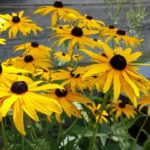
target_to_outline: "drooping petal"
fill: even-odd
[[[27,134],[26,133],[24,127],[23,112],[23,108],[22,110],[21,104],[18,100],[13,106],[13,120],[16,127],[19,132],[23,135]]]

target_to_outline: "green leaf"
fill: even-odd
[[[145,142],[143,147],[142,150],[150,150],[150,136],[146,142]]]
[[[111,143],[113,144],[109,144],[104,147],[103,150],[121,150],[121,147],[120,149],[119,144],[115,143]]]

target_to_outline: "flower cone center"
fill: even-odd
[[[126,60],[123,56],[119,55],[116,55],[112,57],[110,61],[111,66],[116,69],[118,70],[122,70],[126,68],[127,64]]]
[[[83,32],[81,28],[79,27],[74,27],[71,32],[72,35],[75,36],[79,37],[83,36]]]
[[[53,5],[54,7],[59,8],[63,8],[63,3],[60,1],[55,1],[55,3]]]
[[[55,93],[58,97],[65,97],[67,94],[67,90],[63,90],[57,89],[56,88]]]
[[[34,48],[39,46],[38,42],[31,42],[31,46],[34,47]]]
[[[109,27],[108,25],[109,29],[114,29],[116,27],[113,25],[109,25]]]
[[[2,66],[0,62],[0,73],[1,75],[3,68],[2,70]]]
[[[20,22],[20,18],[18,16],[14,16],[12,19],[12,22],[15,23],[19,23]]]
[[[87,14],[86,19],[91,20],[93,19],[93,17],[88,15]]]
[[[117,30],[117,34],[120,35],[126,35],[126,31],[122,30]]]
[[[32,62],[33,60],[33,56],[29,55],[27,55],[24,57],[24,61],[28,63],[28,62]]]
[[[70,73],[70,74],[73,78],[77,78],[81,75],[79,74],[74,74],[73,71],[74,71],[73,69]]]
[[[18,94],[22,94],[28,91],[28,86],[26,82],[24,81],[16,81],[15,83],[14,81],[11,87],[11,91],[14,93]]]
[[[119,104],[120,109],[121,108],[125,108],[126,104],[122,102],[120,103]]]

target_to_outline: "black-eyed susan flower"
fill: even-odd
[[[65,70],[61,69],[56,72],[52,73],[52,81],[61,80],[62,80],[62,85],[65,86],[70,86],[72,91],[76,91],[78,89],[82,90],[81,91],[87,88],[87,82],[82,79],[83,73],[79,74],[81,73],[75,73],[75,70],[73,68],[69,67],[68,66],[67,70]],[[79,69],[81,68],[77,68],[76,71]],[[84,70],[84,68],[81,69]]]
[[[82,104],[88,108],[93,109],[95,105],[94,104],[91,100],[86,97],[85,97],[81,94],[77,92],[73,92],[68,88],[64,88],[66,89],[57,89],[53,91],[51,90],[48,95],[47,93],[46,96],[47,96],[51,98],[56,99],[62,107],[64,111],[67,115],[69,117],[74,116],[78,118],[81,118],[81,114],[79,109],[76,107],[75,103],[77,103]],[[57,116],[57,118],[60,118],[58,116]],[[56,119],[58,120],[60,119],[58,119]]]
[[[114,50],[114,51],[107,46],[105,44],[103,55],[94,53],[87,50],[81,50],[93,58],[97,63],[98,64],[92,64],[90,69],[83,76],[83,78],[99,74],[101,77],[101,81],[103,81],[102,85],[103,85],[102,89],[105,94],[113,85],[114,100],[117,100],[120,94],[120,92],[125,92],[128,96],[134,105],[135,106],[137,106],[137,99],[140,95],[140,91],[145,93],[146,91],[144,90],[148,90],[149,86],[149,82],[146,78],[141,75],[137,73],[138,68],[136,67],[144,64],[137,63],[137,64],[132,62],[136,61],[142,54],[142,53],[138,51],[133,53],[130,52],[132,52],[131,48],[128,48],[124,50],[122,48],[118,48]],[[141,84],[139,85],[138,83],[140,80]],[[140,85],[143,84],[142,86]]]
[[[73,20],[77,18],[80,14],[79,12],[75,10],[70,8],[64,7],[64,4],[60,1],[55,1],[53,5],[49,6],[45,6],[37,9],[35,12],[35,14],[39,13],[44,16],[48,14],[48,13],[52,13],[52,26],[55,26],[57,23],[58,19],[68,20],[73,19]]]
[[[2,38],[0,38],[0,44],[5,45],[6,43],[6,39]]]
[[[62,62],[70,62],[71,60],[71,59],[76,62],[77,62],[83,59],[83,56],[76,54],[72,55],[72,56],[69,54],[64,52],[58,51],[54,53],[55,58]]]
[[[20,11],[17,15],[17,13],[12,13],[12,15],[7,14],[5,15],[0,15],[0,17],[4,19],[5,20],[7,21],[3,23],[2,30],[3,31],[7,30],[9,27],[9,38],[14,38],[18,35],[17,34],[19,30],[23,35],[23,36],[27,36],[26,35],[31,33],[32,32],[36,35],[37,35],[37,31],[42,31],[43,29],[35,24],[32,20],[25,16],[22,15],[24,15],[24,11]]]
[[[28,71],[21,69],[16,68],[12,66],[6,66],[5,63],[0,63],[0,82],[6,84],[13,80],[15,80],[17,78],[17,74],[20,73],[28,73]]]
[[[100,78],[99,75],[95,75],[91,76],[87,78],[86,77],[86,81],[88,84],[87,83],[89,90],[94,90],[96,87],[97,91],[101,91],[102,89],[102,85],[100,84],[101,80],[101,76]],[[103,83],[103,82],[102,81],[102,83]]]
[[[81,16],[77,19],[77,23],[79,27],[84,28],[90,29],[101,30],[101,28],[105,26],[104,22],[99,20],[95,20],[92,16],[88,15],[84,15],[86,16]]]
[[[45,84],[39,85],[44,81],[39,81],[33,82],[30,78],[19,76],[15,81],[11,82],[10,81],[7,85],[5,84],[1,84],[0,87],[0,97],[5,99],[1,102],[0,110],[3,118],[4,117],[5,117],[9,111],[10,110],[12,109],[13,113],[13,120],[16,127],[19,132],[24,135],[26,134],[24,127],[24,122],[23,115],[24,117],[24,112],[31,118],[35,121],[39,121],[39,119],[37,113],[38,112],[48,115],[52,112],[54,112],[60,114],[61,112],[61,107],[57,101],[52,99],[53,98],[48,98],[42,95],[35,93],[39,91],[44,91],[50,89],[63,89],[63,87],[59,85],[55,84]]]
[[[53,32],[54,30],[53,37],[54,38],[59,39],[55,41],[55,45],[57,43],[58,47],[59,46],[66,41],[68,41],[68,50],[70,54],[72,54],[74,49],[75,45],[78,45],[79,47],[79,49],[84,48],[86,47],[84,46],[88,46],[93,48],[95,47],[93,39],[91,39],[88,37],[87,36],[91,35],[96,34],[99,32],[95,30],[88,30],[85,28],[83,28],[83,29],[77,26],[73,27],[74,26],[63,26],[59,27],[52,27]]]
[[[40,69],[36,69],[36,71],[34,75],[35,77],[39,76],[40,78],[40,79],[48,81],[50,81],[52,72],[53,71],[49,69],[49,70]]]
[[[12,65],[17,68],[24,69],[29,70],[27,71],[35,72],[36,69],[40,68],[45,70],[49,70],[50,66],[51,67],[49,58],[44,58],[39,56],[29,55],[25,55],[23,56],[19,56],[13,59],[12,61]]]
[[[118,28],[113,25],[108,25],[110,26],[104,26],[101,31],[101,35],[103,38],[103,35],[111,33],[111,34],[115,34],[118,29]]]
[[[54,57],[58,60],[64,62],[70,62],[71,56],[67,53],[59,51],[58,51],[54,53]]]
[[[140,44],[144,39],[138,39],[138,38],[127,35],[126,31],[119,29],[114,28],[113,31],[114,32],[102,32],[102,36],[105,37],[106,37],[105,43],[106,41],[106,43],[108,42],[112,39],[117,43],[115,44],[120,45],[121,41],[123,40],[126,46],[127,47],[131,47],[129,46],[134,47],[135,47],[135,46]]]
[[[138,102],[139,108],[139,110],[143,109],[145,106],[147,109],[147,114],[150,115],[150,96],[148,95],[141,97]]]
[[[2,29],[4,25],[4,23],[7,21],[1,17],[0,18],[0,32],[4,30]]]
[[[49,57],[51,49],[51,48],[48,47],[38,43],[39,42],[32,41],[34,42],[29,42],[21,44],[15,46],[14,51],[16,52],[22,50],[23,50],[25,55],[33,54],[39,57],[44,57],[48,56]]]
[[[125,101],[119,100],[118,101],[110,104],[109,105],[111,108],[111,112],[114,112],[117,119],[124,114],[128,119],[133,118],[134,118],[136,113],[135,108],[133,105],[123,102]]]
[[[101,104],[99,104],[93,108],[92,111],[95,117],[97,123],[98,121],[100,124],[104,123],[108,123],[107,117],[109,116],[107,112],[105,111],[107,110],[102,110]]]

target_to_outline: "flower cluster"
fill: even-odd
[[[52,15],[51,24],[48,31],[53,31],[49,38],[52,42],[50,47],[34,41],[26,41],[24,44],[21,40],[19,44],[14,46],[14,52],[22,51],[22,55],[15,57],[11,57],[0,63],[0,120],[13,113],[13,121],[16,128],[23,135],[27,134],[25,133],[24,113],[34,121],[39,121],[38,111],[39,112],[46,115],[50,119],[54,115],[58,123],[62,123],[65,117],[74,117],[83,119],[85,112],[88,117],[87,122],[93,122],[102,124],[106,123],[111,124],[112,119],[119,120],[120,117],[125,117],[128,119],[133,119],[144,106],[148,106],[148,116],[150,113],[150,100],[149,95],[150,81],[138,73],[138,66],[148,66],[149,64],[138,63],[137,60],[142,55],[142,51],[134,51],[137,45],[140,45],[143,40],[129,35],[126,31],[112,25],[106,25],[103,21],[95,19],[90,15],[82,15],[76,10],[65,7],[61,1],[55,1],[53,5],[42,7],[35,10],[34,14],[49,15],[49,13]],[[44,29],[39,26],[28,17],[24,16],[24,11],[20,11],[19,13],[5,14],[0,14],[0,34],[8,30],[9,38],[16,38],[20,33],[20,36],[28,36],[32,32],[36,35]],[[102,93],[101,101],[95,101],[95,92]],[[6,39],[0,39],[0,44],[5,44]],[[121,95],[127,98],[127,102],[123,99],[121,99]],[[80,64],[86,61],[86,65],[84,66]],[[91,58],[90,63],[87,61]],[[91,115],[88,116],[89,111]]]

